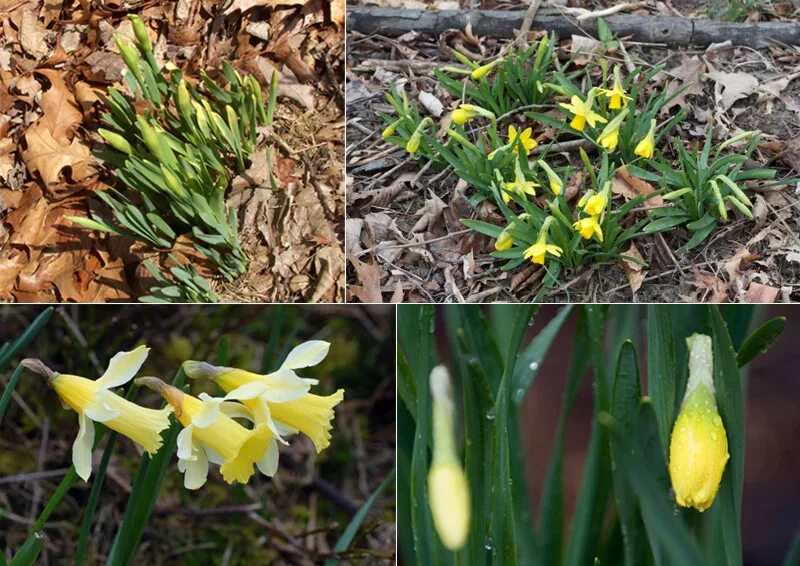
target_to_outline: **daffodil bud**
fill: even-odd
[[[693,507],[702,512],[711,506],[718,491],[722,476],[729,457],[726,432],[716,404],[713,376],[712,340],[708,335],[694,334],[686,339],[689,350],[689,379],[680,412],[673,427],[670,445],[669,472],[677,503],[685,507]]]
[[[399,119],[395,121],[390,124],[383,130],[382,135],[382,140],[386,140],[390,137],[395,133],[396,129],[399,125],[402,122],[403,118],[399,118]]]
[[[728,177],[721,174],[714,179],[722,182],[727,185],[736,198],[741,202],[752,208],[753,204],[741,188]]]
[[[119,36],[114,35],[115,42],[126,65],[139,83],[143,83],[143,78],[141,70],[139,66],[140,57],[136,50],[132,46],[128,44]]]
[[[185,120],[189,121],[192,115],[191,108],[191,98],[185,82],[182,78],[178,85],[176,98],[179,111]]]
[[[479,80],[491,71],[496,66],[504,61],[503,57],[492,62],[481,66],[473,70],[470,75],[473,80]]]
[[[100,127],[97,132],[102,136],[105,141],[115,149],[129,155],[132,153],[132,148],[129,142],[122,136],[116,133]]]
[[[495,249],[498,251],[503,251],[511,248],[514,242],[509,230],[514,228],[514,222],[512,222],[498,236],[495,242]]]
[[[677,199],[684,195],[692,192],[692,189],[688,187],[684,187],[684,188],[669,192],[665,194],[662,198],[669,201]]]
[[[723,221],[727,221],[727,211],[726,206],[721,194],[720,188],[715,180],[711,180],[710,183],[715,200],[717,204],[718,210],[720,217]]]
[[[162,160],[162,149],[157,134],[151,124],[142,116],[138,114],[136,120],[144,142],[149,151],[157,158]]]
[[[152,51],[152,47],[150,37],[146,27],[139,16],[135,15],[129,15],[129,18],[132,24],[133,31],[139,45],[144,53]]]
[[[470,496],[467,480],[456,451],[454,425],[454,407],[449,376],[446,367],[442,365],[433,368],[430,377],[430,384],[433,401],[433,456],[428,478],[429,503],[436,530],[445,547],[454,551],[464,546],[469,532],[470,516]]]
[[[734,196],[729,194],[725,199],[729,202],[744,215],[748,218],[752,219],[753,217],[752,213],[748,207]]]
[[[406,145],[406,151],[412,155],[418,151],[420,145],[423,132],[427,125],[433,121],[428,117],[426,118],[422,120],[410,137]]]

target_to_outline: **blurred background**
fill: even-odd
[[[346,400],[337,407],[331,446],[318,456],[307,438],[297,434],[289,447],[281,447],[279,472],[273,480],[256,473],[247,485],[227,485],[213,465],[206,485],[198,491],[187,491],[173,459],[153,515],[139,547],[137,562],[155,564],[317,564],[324,561],[356,512],[393,469],[395,456],[395,315],[393,306],[238,306],[78,305],[59,307],[42,332],[18,357],[38,357],[53,369],[94,379],[101,375],[112,355],[144,343],[152,350],[139,375],[154,375],[170,382],[184,359],[197,359],[258,372],[275,371],[293,346],[312,338],[332,342],[328,357],[320,365],[297,372],[302,376],[321,380],[312,392],[325,395],[344,387]],[[3,549],[17,549],[71,463],[72,447],[78,428],[76,413],[63,409],[55,393],[36,375],[24,372],[0,428],[0,539]],[[121,438],[113,452],[95,517],[86,564],[103,563],[123,513],[140,456],[134,443]],[[374,505],[346,557],[356,563],[393,564],[395,555],[395,520],[394,489],[391,485]],[[79,480],[45,526],[46,542],[40,564],[71,564],[91,481],[88,485]],[[14,339],[44,310],[41,306],[0,306],[0,344]],[[161,407],[161,398],[142,389],[135,398],[139,405]],[[210,383],[191,383],[191,393],[218,393]],[[0,376],[0,388],[4,389],[18,358]],[[95,453],[95,471],[103,445]]]
[[[780,565],[800,525],[800,455],[797,449],[800,432],[800,355],[796,338],[800,333],[800,306],[759,306],[752,329],[769,318],[783,316],[788,320],[780,340],[765,354],[760,355],[743,370],[746,380],[746,446],[744,495],[742,520],[744,565]],[[536,515],[553,444],[575,333],[576,313],[572,313],[552,345],[526,398],[522,410],[520,432],[525,452],[526,471],[531,507]],[[564,458],[566,521],[568,527],[579,491],[590,433],[593,404],[591,369],[584,382],[568,423]],[[610,323],[619,323],[623,317],[632,317],[634,324],[630,338],[636,345],[643,384],[646,392],[646,330],[645,307],[636,305],[611,305],[608,317]],[[523,343],[531,341],[564,306],[542,305]],[[439,306],[436,313],[438,352],[444,362],[450,363],[443,311],[449,306]],[[674,305],[678,316],[693,316],[695,305]],[[608,350],[608,359],[613,361],[618,353]],[[727,309],[743,307],[730,304]]]

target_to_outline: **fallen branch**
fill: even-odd
[[[768,47],[776,42],[791,45],[800,45],[800,22],[757,22],[737,23],[667,16],[612,15],[605,19],[612,30],[620,36],[629,37],[634,41],[675,45],[703,45],[730,40],[734,44],[759,48]],[[465,29],[469,23],[475,35],[509,38],[515,37],[515,31],[521,28],[525,12],[517,11],[431,11],[349,6],[347,10],[347,26],[349,31],[356,31],[365,34],[380,34],[390,36],[398,36],[412,31],[435,36],[449,29]],[[545,11],[541,10],[537,13],[532,28],[552,31],[561,36],[586,33],[596,35],[596,20],[579,22],[574,18],[551,10]]]

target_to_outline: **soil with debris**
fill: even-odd
[[[491,60],[506,42],[480,37],[452,29],[433,39],[413,32],[398,38],[349,34],[347,57],[347,187],[348,217],[346,243],[348,262],[348,301],[457,302],[530,301],[539,293],[544,273],[543,267],[528,264],[510,272],[500,271],[501,262],[488,255],[494,250],[491,239],[466,229],[459,220],[470,217],[501,225],[503,217],[488,202],[474,208],[467,200],[473,191],[448,168],[440,171],[423,165],[398,148],[382,141],[380,133],[385,125],[376,113],[393,111],[383,96],[391,85],[404,88],[415,101],[423,91],[434,95],[449,113],[458,102],[434,80],[432,68],[456,63],[449,53],[453,47],[474,60]],[[676,258],[674,251],[689,239],[685,228],[660,235],[637,237],[634,242],[647,268],[624,262],[597,264],[561,274],[558,284],[539,300],[563,302],[657,302],[790,301],[800,299],[800,186],[795,179],[784,187],[749,185],[755,201],[753,221],[740,215],[720,227],[700,246]],[[800,176],[800,50],[782,45],[759,51],[722,42],[705,49],[680,49],[624,42],[631,63],[649,69],[662,63],[666,69],[654,79],[659,85],[690,86],[676,104],[690,107],[689,116],[671,133],[694,145],[701,144],[709,122],[713,123],[716,144],[746,129],[760,129],[764,133],[751,165],[777,168],[779,181]],[[534,136],[549,137],[548,128],[530,121],[516,124],[518,128],[534,126]],[[574,42],[567,37],[559,41],[559,56],[567,58]],[[623,53],[604,55],[612,63],[623,64]],[[577,163],[577,154],[561,153],[568,162]],[[539,32],[529,34],[529,43],[541,37]]]
[[[129,94],[123,79],[124,64],[112,36],[134,37],[127,14],[137,13],[149,29],[157,60],[178,65],[189,82],[197,82],[201,68],[217,79],[224,59],[241,72],[254,75],[266,94],[273,68],[281,73],[275,123],[262,131],[248,173],[234,180],[227,200],[238,212],[241,245],[251,261],[247,274],[231,284],[223,284],[186,238],[179,238],[173,253],[182,261],[191,261],[211,283],[223,301],[334,302],[344,298],[342,141],[344,100],[342,86],[344,0],[245,0],[150,3],[134,8],[112,4],[68,3],[57,0],[0,0],[0,300],[26,302],[91,302],[131,300],[146,294],[155,281],[141,263],[148,258],[167,270],[168,253],[122,237],[84,230],[65,220],[64,216],[89,216],[91,211],[108,212],[93,194],[112,186],[125,191],[109,169],[90,154],[102,140],[97,133],[104,110],[103,96],[111,85]],[[271,146],[278,189],[271,190],[264,149]]]

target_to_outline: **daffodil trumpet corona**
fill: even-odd
[[[327,397],[310,393],[310,388],[319,382],[314,379],[301,378],[294,371],[319,364],[327,355],[330,344],[324,341],[314,340],[301,344],[292,350],[277,371],[263,375],[236,368],[216,366],[201,361],[188,361],[183,363],[183,369],[190,378],[206,378],[214,380],[226,394],[224,398],[208,400],[212,411],[219,412],[231,401],[240,401],[248,409],[256,425],[266,425],[274,436],[275,441],[286,444],[285,437],[299,432],[307,436],[312,442],[319,453],[330,445],[334,407],[343,401],[344,390],[340,389]],[[260,470],[267,475],[272,475],[277,465],[277,453],[271,467],[259,466]]]
[[[112,357],[104,374],[95,380],[73,375],[54,372],[37,359],[26,359],[21,363],[28,369],[48,378],[48,383],[58,395],[65,407],[73,410],[78,414],[79,432],[73,445],[72,459],[77,475],[87,482],[92,470],[92,454],[94,443],[94,422],[100,422],[109,428],[131,439],[149,454],[154,455],[162,445],[161,432],[169,426],[170,406],[159,410],[142,407],[114,393],[112,389],[128,383],[140,369],[147,357],[150,349],[143,345],[129,352],[120,352]]]
[[[711,339],[708,335],[694,334],[686,339],[689,350],[689,376],[685,395],[671,434],[669,461],[669,472],[676,501],[680,506],[694,508],[702,512],[709,508],[714,502],[729,455],[726,431],[717,408],[713,378],[713,356]]]
[[[456,551],[464,546],[469,532],[470,518],[470,496],[468,484],[456,447],[455,428],[455,412],[449,375],[444,365],[434,367],[430,375],[430,385],[432,396],[432,418],[433,454],[428,476],[429,504],[436,531],[443,545],[449,550]]]

